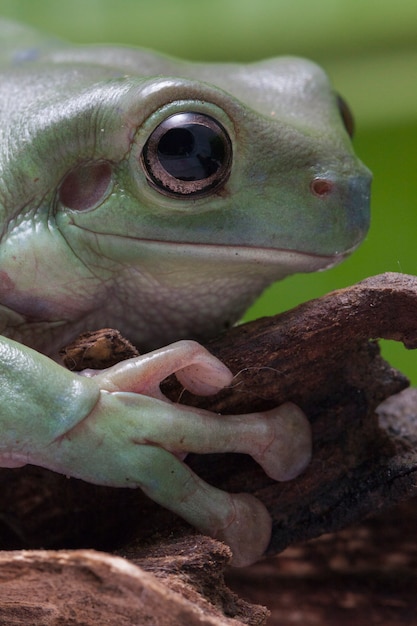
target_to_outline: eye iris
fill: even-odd
[[[220,168],[224,158],[224,147],[222,142],[212,129],[195,124],[181,128],[169,130],[161,139],[158,145],[158,156],[161,164],[169,174],[180,180],[186,181],[203,180],[210,177]]]
[[[204,195],[220,187],[227,179],[230,173],[232,148],[230,140],[224,128],[215,120],[209,116],[196,113],[180,113],[169,117],[156,128],[145,145],[142,156],[142,162],[149,182],[161,192],[167,195],[186,196]]]

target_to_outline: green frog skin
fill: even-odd
[[[312,454],[309,423],[300,409],[289,403],[265,413],[223,417],[170,402],[160,391],[159,382],[174,372],[184,387],[200,395],[212,394],[232,382],[232,373],[198,343],[233,325],[266,286],[293,273],[319,271],[339,263],[359,245],[368,230],[370,174],[352,152],[349,115],[322,70],[311,62],[286,56],[252,64],[194,64],[127,47],[72,46],[10,21],[0,21],[0,210],[2,230],[0,249],[0,373],[2,404],[0,415],[0,466],[16,467],[31,463],[102,485],[136,487],[202,531],[229,544],[237,567],[253,562],[263,554],[270,539],[271,519],[263,503],[248,494],[228,494],[201,481],[183,462],[185,454],[235,451],[250,454],[274,480],[290,480],[306,468]],[[59,362],[59,349],[82,332],[103,327],[116,328],[145,353],[100,372],[71,373]]]

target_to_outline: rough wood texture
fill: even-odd
[[[314,436],[314,460],[303,475],[287,484],[273,483],[249,458],[239,455],[190,456],[189,463],[206,480],[225,489],[254,493],[268,506],[274,521],[269,554],[276,554],[291,544],[343,528],[372,513],[415,495],[417,491],[417,397],[411,389],[383,403],[379,421],[375,410],[381,402],[407,387],[406,379],[381,359],[374,339],[382,337],[403,341],[408,348],[417,347],[417,278],[387,273],[305,304],[285,314],[251,323],[234,329],[209,344],[209,348],[230,366],[237,375],[231,388],[210,399],[193,398],[171,380],[163,388],[172,398],[227,413],[266,409],[287,400],[295,401],[305,410],[311,420]],[[187,563],[201,563],[193,569],[192,595],[198,587],[203,605],[207,599],[236,623],[263,624],[266,613],[257,608],[241,611],[220,582],[226,558],[217,559],[209,575],[218,582],[210,586],[200,578],[213,558],[205,538],[196,535],[187,525],[134,491],[103,489],[74,480],[69,480],[38,468],[0,471],[0,483],[3,495],[0,507],[0,547],[4,549],[93,547],[117,552],[166,579],[166,585],[173,584],[172,572],[187,571]],[[188,583],[179,590],[185,596]]]
[[[218,606],[202,598],[202,594],[193,588],[193,576],[171,572],[171,580],[162,582],[154,576],[126,560],[107,554],[86,550],[72,551],[49,551],[5,552],[0,555],[0,623],[9,626],[25,625],[48,626],[136,626],[148,624],[154,626],[242,626],[247,623],[255,626],[264,624],[267,610],[248,605],[229,592],[223,602]],[[215,552],[210,545],[206,546],[206,554],[215,560],[202,570],[199,582],[212,590],[214,581],[219,578],[217,567],[226,560],[219,547]],[[240,614],[243,620],[225,617],[229,605],[233,607],[234,615]],[[251,619],[247,622],[246,615],[250,613]]]

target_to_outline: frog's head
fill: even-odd
[[[12,309],[36,319],[73,321],[87,319],[89,326],[111,325],[119,328],[141,344],[154,346],[178,337],[211,334],[234,321],[267,284],[291,274],[326,269],[342,260],[361,243],[368,229],[370,174],[352,152],[349,116],[321,69],[310,62],[292,58],[281,58],[247,66],[178,64],[145,53],[115,52],[112,67],[99,65],[105,54],[91,49],[71,67],[65,54],[50,65],[41,60],[25,77],[24,101],[9,113],[8,153],[3,156],[5,186],[3,196],[8,231],[3,240],[3,269],[18,288],[2,300]],[[13,250],[21,255],[12,263]],[[138,77],[131,75],[136,64]],[[77,322],[79,330],[88,323]]]

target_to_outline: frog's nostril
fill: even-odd
[[[332,181],[324,178],[315,178],[310,185],[311,192],[315,195],[321,197],[329,195],[333,191],[334,185]]]

